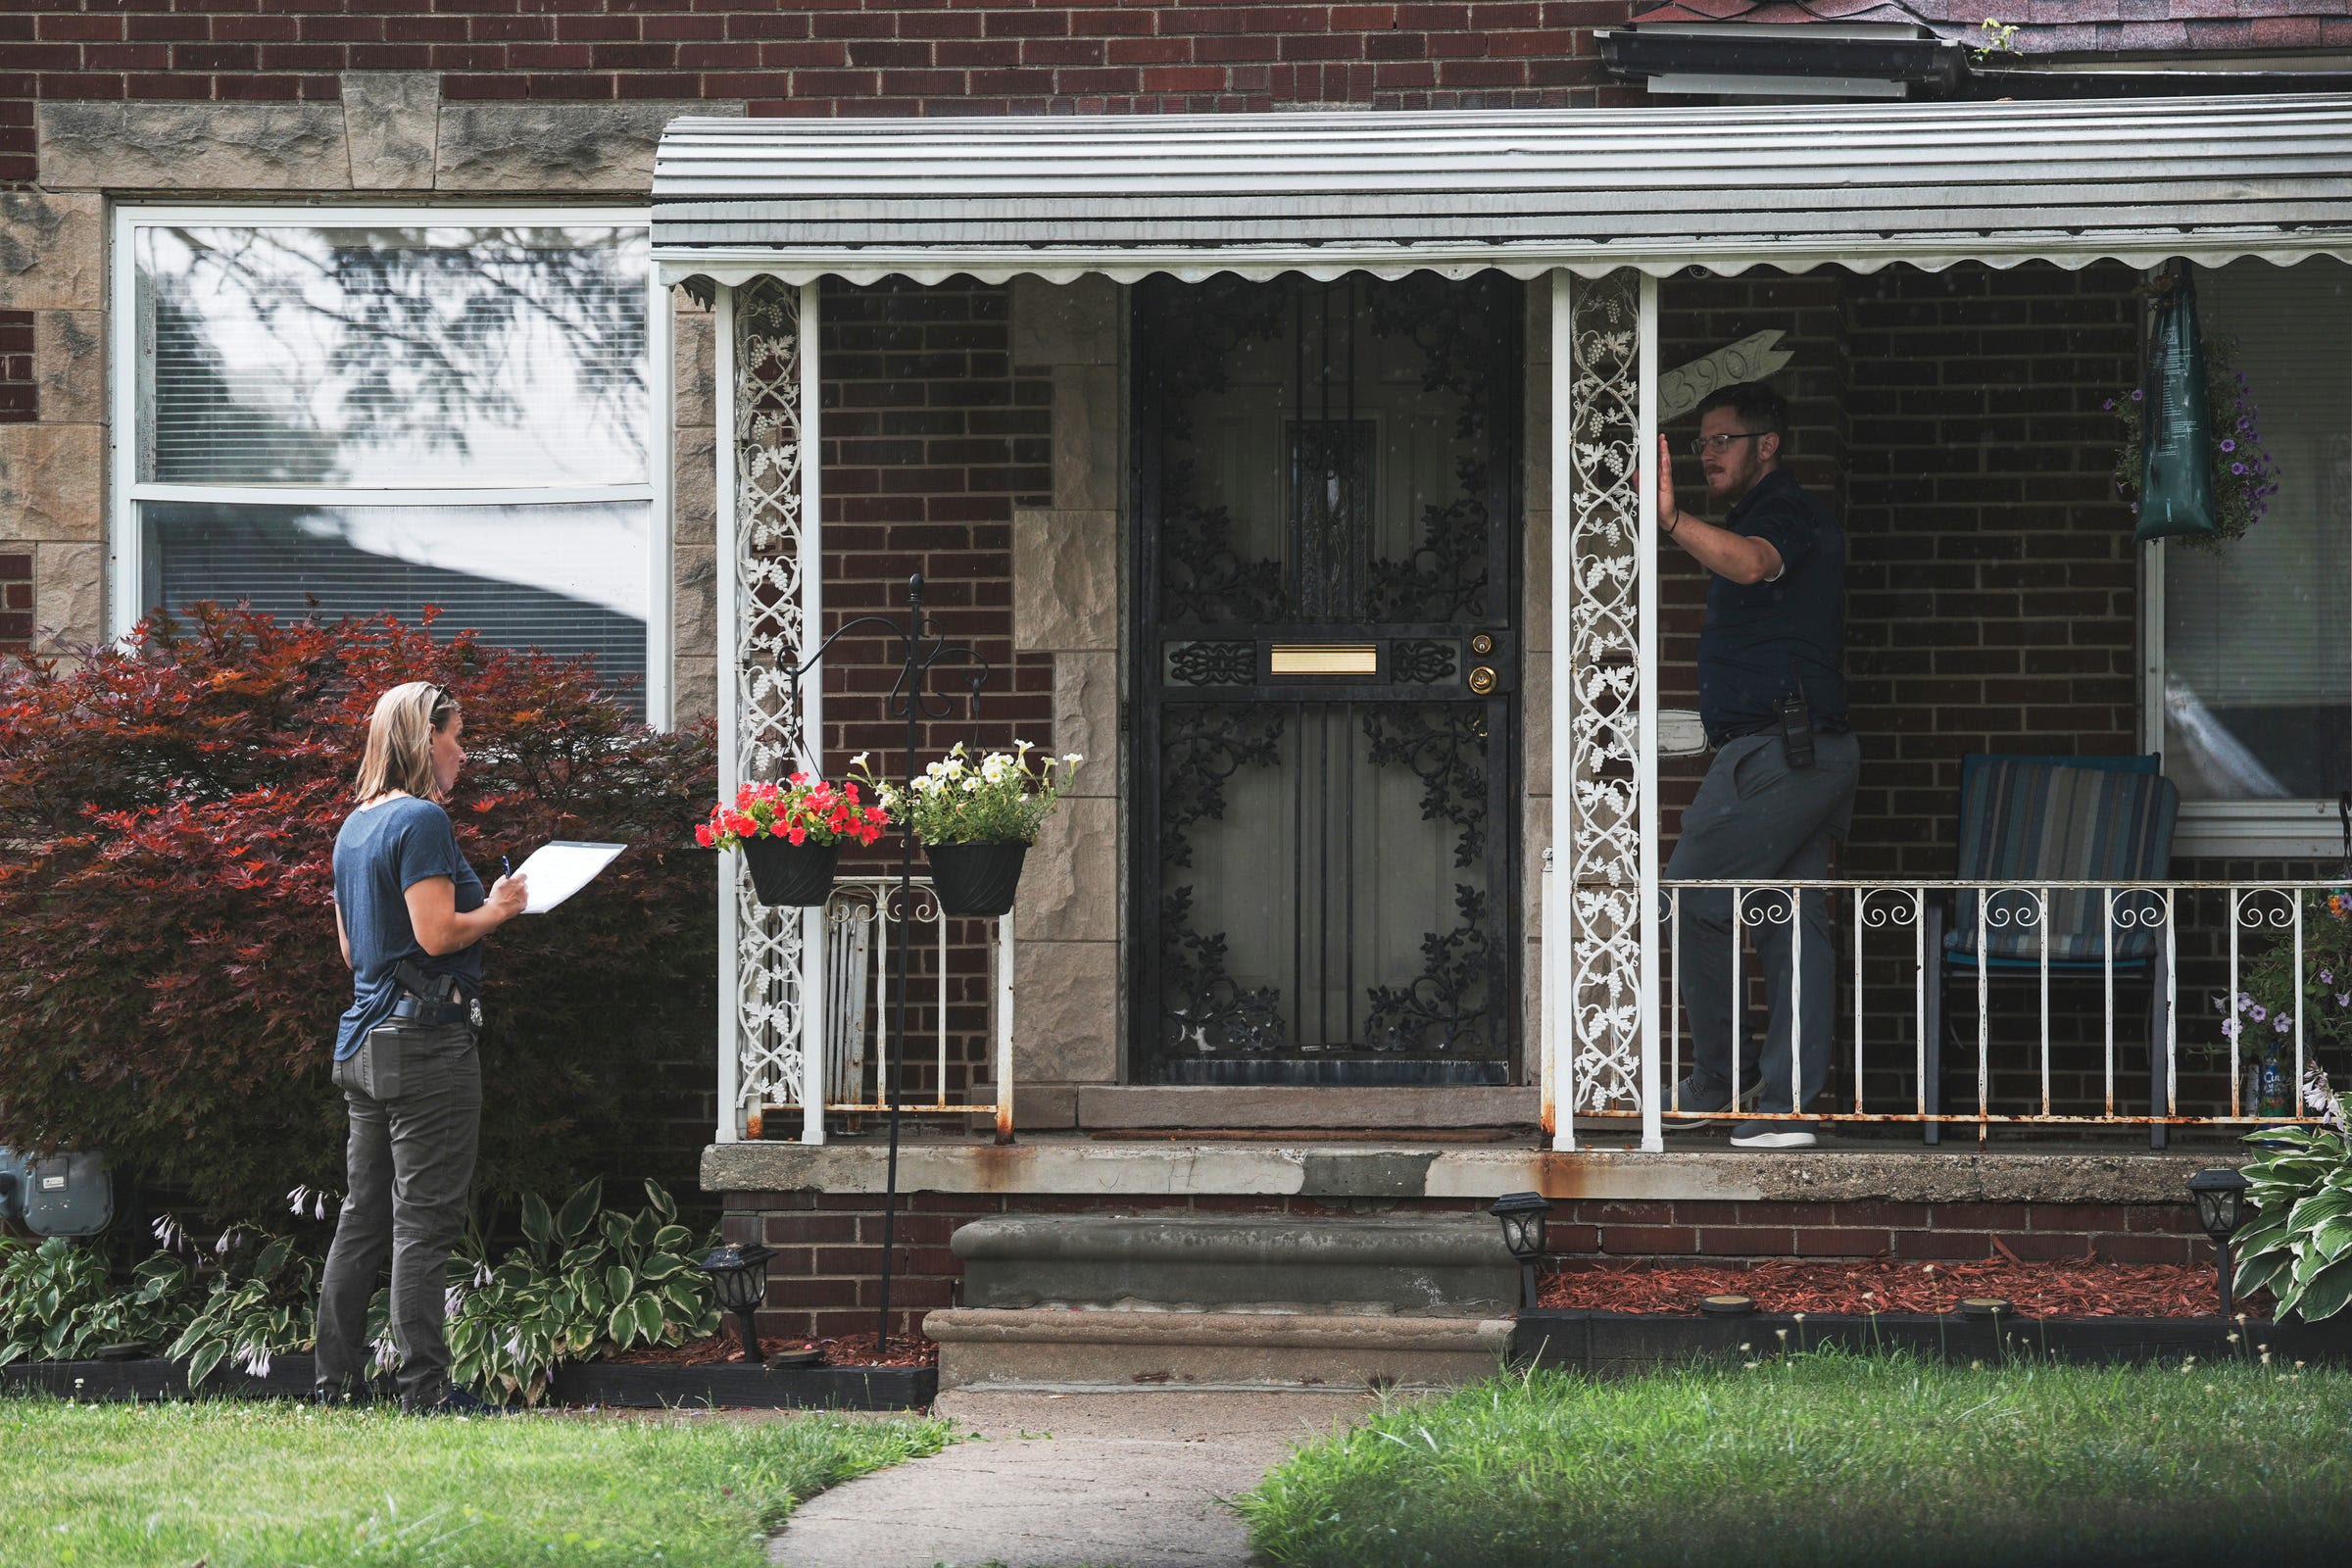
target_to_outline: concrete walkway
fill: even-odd
[[[1244,1526],[1218,1499],[1248,1489],[1298,1443],[1322,1435],[1369,1406],[1374,1396],[1362,1394],[1270,1393],[1195,1394],[1156,1392],[1066,1395],[951,1393],[940,1397],[937,1413],[980,1434],[943,1452],[828,1490],[797,1510],[770,1547],[769,1561],[795,1568],[972,1568],[995,1562],[1009,1568],[1244,1568],[1250,1560]]]

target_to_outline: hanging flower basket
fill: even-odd
[[[863,805],[857,783],[836,787],[804,772],[795,772],[784,785],[756,781],[742,785],[732,806],[721,804],[695,830],[696,842],[704,848],[741,851],[751,872],[756,894],[760,904],[782,906],[822,906],[832,886],[841,847],[850,842],[870,846],[879,839],[890,818],[884,807]]]
[[[760,904],[780,906],[816,906],[824,904],[834,883],[841,846],[838,842],[821,844],[811,841],[796,845],[786,840],[763,837],[744,840],[740,846]]]
[[[1011,910],[1026,852],[1071,783],[1079,755],[1032,760],[1032,744],[1016,740],[1012,753],[992,753],[975,762],[960,742],[903,788],[871,775],[864,753],[852,760],[857,777],[874,789],[887,809],[907,821],[927,853],[942,912],[961,916],[1000,916]]]
[[[1008,912],[1013,906],[1028,845],[1020,842],[925,845],[934,886],[943,913],[960,916],[1000,916]]]

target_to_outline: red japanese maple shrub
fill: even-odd
[[[486,958],[482,1184],[499,1193],[565,1190],[629,1149],[641,1165],[665,1097],[664,1062],[708,1048],[715,1003],[715,880],[691,832],[716,784],[710,727],[669,735],[633,722],[580,664],[504,652],[387,619],[283,624],[248,612],[200,607],[175,619],[158,614],[119,648],[90,650],[74,666],[0,662],[0,1143],[23,1149],[94,1146],[223,1218],[268,1216],[294,1185],[341,1189],[344,1114],[328,1077],[336,1020],[352,996],[333,931],[330,859],[373,701],[387,687],[420,677],[448,686],[464,708],[468,760],[450,808],[462,851],[486,876],[550,837],[629,843],[590,890],[550,914],[520,918],[493,937]]]

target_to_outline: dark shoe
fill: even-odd
[[[1755,1101],[1761,1083],[1752,1083],[1735,1098],[1726,1086],[1719,1085],[1703,1089],[1695,1087],[1697,1078],[1693,1075],[1679,1082],[1663,1122],[1666,1131],[1696,1131],[1715,1124],[1713,1119],[1695,1119],[1691,1113],[1721,1113],[1748,1107]]]
[[[404,1413],[422,1416],[495,1416],[508,1414],[507,1407],[484,1399],[470,1391],[453,1384],[446,1386],[437,1401],[418,1403],[403,1402]]]
[[[1780,1150],[1814,1148],[1818,1140],[1809,1125],[1801,1122],[1776,1121],[1746,1121],[1737,1125],[1730,1140],[1731,1147],[1753,1150]]]

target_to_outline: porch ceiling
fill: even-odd
[[[1549,111],[1323,113],[844,121],[679,119],[662,136],[653,190],[655,253],[665,279],[952,277],[1180,275],[1504,270],[1524,278],[1558,267],[1589,275],[1630,266],[1660,276],[1691,264],[1731,272],[1765,264],[1787,270],[2047,261],[2071,268],[2101,260],[2352,257],[2352,93],[2266,98]]]

